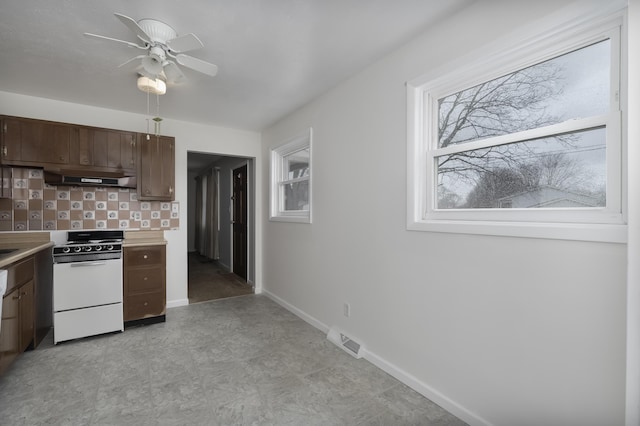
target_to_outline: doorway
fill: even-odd
[[[237,275],[245,279],[247,278],[247,177],[247,166],[246,164],[233,170],[233,197],[232,195],[233,217],[232,223],[233,231],[233,272]]]
[[[254,250],[251,234],[255,217],[252,196],[255,183],[252,178],[254,160],[245,158],[202,153],[188,152],[188,257],[188,289],[189,303],[194,303],[253,293],[254,267]]]

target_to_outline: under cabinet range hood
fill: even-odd
[[[44,179],[45,183],[53,185],[86,186],[104,186],[130,188],[136,188],[137,184],[137,180],[135,176],[125,176],[119,177],[103,176],[99,173],[87,173],[80,175],[73,173],[68,173],[62,172],[58,173],[44,170]]]

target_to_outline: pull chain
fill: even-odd
[[[146,139],[149,140],[150,140],[150,133],[149,135],[150,127],[150,93],[147,89],[147,119],[146,117],[147,125],[147,132]]]

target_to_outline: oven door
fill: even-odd
[[[122,269],[122,258],[106,260],[87,261],[68,263],[54,263],[53,303],[55,312],[123,302]]]

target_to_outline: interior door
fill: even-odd
[[[233,214],[232,218],[233,228],[233,272],[244,279],[247,279],[247,164],[233,170]]]

